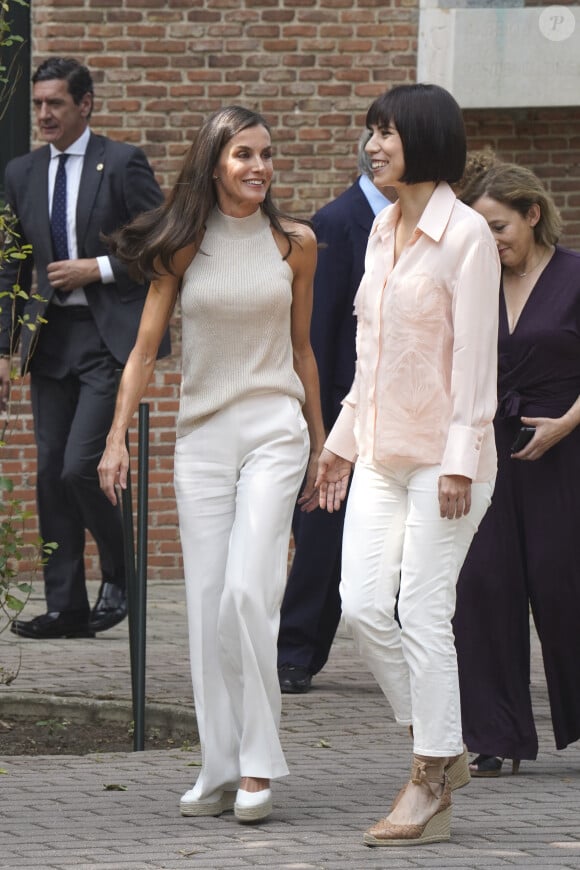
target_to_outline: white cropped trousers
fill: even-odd
[[[273,779],[289,773],[278,736],[281,700],[277,671],[277,641],[280,608],[286,580],[289,538],[293,511],[309,454],[308,430],[298,401],[283,394],[267,394],[245,398],[219,411],[176,443],[174,476],[184,562],[191,665],[194,699],[202,752],[202,767],[194,789],[202,800],[222,789],[236,789],[242,776]]]
[[[490,503],[494,482],[472,484],[472,505],[468,515],[454,520],[442,519],[439,514],[438,490],[439,466],[419,467],[395,471],[364,464],[356,464],[347,504],[343,540],[341,595],[345,620],[352,632],[360,653],[389,701],[398,722],[413,725],[415,754],[442,757],[460,754],[463,748],[457,663],[452,624],[455,607],[457,578],[474,534]],[[396,594],[401,628],[395,619]]]

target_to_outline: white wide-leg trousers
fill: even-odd
[[[245,398],[217,412],[176,443],[174,476],[184,563],[193,691],[202,752],[202,767],[195,786],[196,798],[205,799],[218,790],[238,788],[240,777],[249,776],[273,779],[289,773],[278,737],[281,701],[277,670],[277,641],[280,608],[286,580],[289,537],[293,511],[309,454],[308,430],[298,401],[282,394],[267,394]]]
[[[438,489],[439,467],[422,467],[396,472],[357,462],[347,504],[343,540],[341,596],[345,620],[352,632],[360,653],[389,701],[398,722],[413,725],[415,753],[435,757],[451,756],[461,753],[463,747],[456,653],[451,621],[455,610],[457,578],[474,534],[490,503],[494,482],[472,484],[472,506],[468,515],[455,520],[442,519],[439,514]],[[396,594],[401,628],[395,619]]]

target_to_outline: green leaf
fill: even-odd
[[[111,791],[126,791],[128,790],[126,786],[120,784],[116,784],[115,783],[111,784],[106,784],[103,786],[104,790]]]
[[[16,613],[20,613],[23,608],[25,603],[18,599],[8,592],[5,597],[5,606]]]

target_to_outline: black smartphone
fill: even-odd
[[[514,441],[511,446],[510,451],[512,454],[521,451],[529,442],[533,437],[536,431],[536,427],[522,425],[518,432]]]

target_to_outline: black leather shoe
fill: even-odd
[[[11,632],[22,637],[36,639],[69,638],[81,638],[94,637],[94,631],[90,629],[88,622],[88,614],[83,611],[76,611],[56,612],[52,611],[36,617],[29,621],[19,620],[14,620],[11,625]]]
[[[299,694],[308,692],[311,687],[312,676],[306,668],[301,666],[283,665],[278,670],[278,674],[281,692],[291,694]]]
[[[117,585],[110,582],[102,582],[96,603],[89,616],[89,628],[95,632],[99,632],[104,631],[116,625],[126,618],[127,614],[127,601],[125,589]]]

